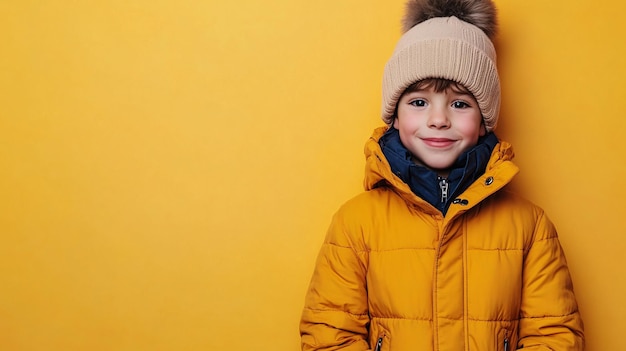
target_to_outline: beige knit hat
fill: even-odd
[[[409,2],[405,27],[411,26],[398,42],[393,54],[385,66],[383,82],[382,120],[388,124],[392,124],[398,100],[407,88],[418,81],[429,78],[441,78],[454,81],[466,87],[475,97],[479,105],[487,131],[491,131],[496,127],[500,106],[500,84],[496,64],[496,52],[489,35],[495,34],[495,8],[490,1],[474,1],[460,0],[456,1],[428,0],[414,0]],[[471,11],[476,4],[483,6],[490,6],[491,13],[479,13],[477,18]],[[485,15],[490,21],[474,24],[465,20],[485,19]],[[415,10],[415,6],[430,7],[431,13],[424,13],[421,9]],[[452,11],[450,16],[437,16],[442,13],[448,15]],[[438,2],[444,5],[438,7]]]

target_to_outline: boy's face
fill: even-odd
[[[400,99],[398,103],[397,116],[393,123],[394,127],[399,130],[400,139],[403,144],[413,155],[418,163],[428,167],[436,172],[441,176],[447,177],[450,168],[462,153],[476,145],[479,137],[485,135],[486,131],[482,123],[482,117],[477,103],[474,97],[469,93],[458,92],[453,89],[449,88],[442,92],[436,92],[431,86],[413,91],[407,91]]]

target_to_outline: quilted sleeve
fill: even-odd
[[[300,324],[300,330],[302,350],[306,351],[319,350],[332,350],[361,351],[369,349],[367,338],[369,320],[366,287],[366,266],[361,258],[367,252],[355,248],[353,244],[346,234],[346,229],[341,219],[341,215],[337,214],[333,219],[325,240],[319,253],[314,271],[306,297]]]
[[[518,347],[527,350],[556,350],[563,351],[584,350],[584,339],[583,324],[578,308],[565,256],[558,239],[556,229],[546,216],[542,212],[536,224],[533,242],[527,252],[524,264],[523,285]]]

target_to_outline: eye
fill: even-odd
[[[470,108],[471,106],[467,103],[463,101],[454,101],[452,105],[452,107],[459,109],[461,109]]]
[[[426,101],[422,99],[417,99],[410,101],[409,104],[416,107],[422,107],[426,106]]]

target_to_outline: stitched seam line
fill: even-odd
[[[363,249],[356,249],[352,247],[348,246],[341,245],[331,242],[325,242],[324,245],[327,245],[339,248],[348,249],[353,250],[358,253],[365,253],[374,252],[378,253],[383,252],[406,251],[412,251],[410,250],[419,251],[435,251],[435,249],[433,248],[408,248],[386,249],[381,250]]]
[[[373,320],[375,319],[388,320],[398,320],[417,321],[427,321],[429,322],[433,320],[432,318],[413,318],[393,317],[379,317],[371,316],[372,321]]]
[[[433,248],[398,248],[394,249],[390,249],[374,250],[370,249],[364,251],[373,252],[385,252],[404,251],[413,251],[411,250],[420,251],[435,251],[435,249]]]
[[[521,319],[496,319],[492,320],[488,319],[483,319],[469,318],[466,320],[473,322],[482,322],[486,323],[501,322],[509,322],[518,321]],[[459,322],[463,321],[463,318],[455,318],[439,317],[439,318],[448,320],[453,321],[459,321]]]
[[[358,314],[349,312],[344,310],[336,309],[316,309],[308,307],[305,307],[306,310],[317,312],[337,312],[346,314],[357,317],[361,317],[368,316],[368,314],[367,313],[363,314]]]
[[[559,318],[568,317],[579,313],[579,311],[577,310],[573,311],[573,312],[561,315],[555,315],[535,316],[523,316],[519,319],[534,319],[553,318]]]
[[[484,248],[468,248],[468,251],[518,251],[522,252],[523,250],[523,248],[513,248],[509,249],[505,248],[496,248],[492,249]]]

